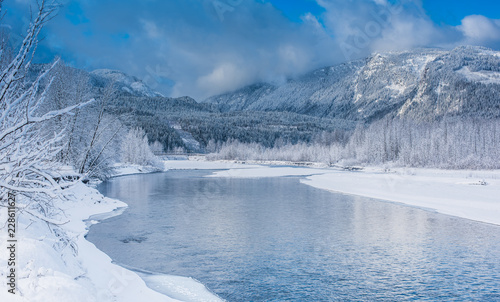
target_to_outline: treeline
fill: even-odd
[[[318,139],[310,143],[288,144],[267,148],[260,144],[254,143],[244,143],[234,140],[218,146],[216,152],[209,155],[209,159],[246,160],[273,160],[299,162],[323,162],[329,164],[356,165],[369,164],[374,165],[391,163],[407,167],[426,167],[460,169],[500,169],[500,120],[477,120],[473,119],[463,120],[445,120],[438,122],[418,123],[413,121],[385,119],[367,126],[359,125],[347,140],[336,139],[328,141]]]
[[[215,143],[218,144],[236,140],[246,143],[257,143],[265,147],[270,148],[284,143],[289,144],[295,144],[303,142],[308,143],[312,142],[315,136],[321,133],[326,132],[330,133],[337,132],[343,132],[353,129],[355,123],[343,120],[320,118],[297,114],[284,112],[250,112],[225,113],[207,116],[187,117],[180,119],[180,123],[184,129],[192,134],[195,139],[205,146]]]

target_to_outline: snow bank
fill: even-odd
[[[368,168],[359,172],[346,171],[336,168],[321,169],[313,168],[278,167],[267,167],[263,166],[246,169],[232,169],[213,173],[210,177],[235,177],[242,178],[296,176],[307,176],[300,182],[314,187],[326,190],[378,199],[385,201],[396,202],[463,218],[500,225],[500,171],[459,171],[424,169],[395,169],[389,170],[379,167]]]
[[[138,274],[112,263],[110,258],[85,239],[89,224],[97,223],[94,219],[117,214],[126,204],[116,200],[105,198],[97,191],[80,183],[70,189],[68,200],[58,206],[64,211],[68,222],[58,228],[50,228],[45,222],[26,213],[18,212],[17,243],[17,294],[13,295],[7,292],[7,282],[0,282],[0,301],[81,302],[100,301],[178,301],[148,287]],[[187,297],[181,301],[221,301],[199,283],[191,279],[177,279],[172,276],[169,280],[174,284],[179,281],[178,287],[170,286],[168,291],[174,297]],[[0,231],[0,242],[5,245],[7,241],[7,229],[3,225]],[[7,266],[3,264],[0,268],[0,279],[7,280]],[[3,248],[0,254],[0,263],[7,263],[7,249]],[[161,285],[162,277],[150,276],[155,282],[155,289]],[[6,221],[7,209],[1,209],[0,221]],[[63,240],[66,234],[71,240]]]
[[[224,160],[219,160],[207,161],[205,156],[191,156],[186,160],[168,160],[164,161],[166,170],[219,170],[242,169],[258,169],[267,168],[271,166],[303,167],[316,168],[324,168],[328,166],[322,163],[308,162],[299,162],[277,161],[248,160],[244,161]],[[245,175],[248,175],[252,172],[250,172]]]
[[[202,284],[191,278],[177,276],[146,273],[137,272],[138,275],[145,281],[148,286],[158,292],[179,300],[188,302],[193,301],[219,302],[221,299],[215,296]]]
[[[500,225],[500,172],[444,171],[419,169],[407,171],[401,169],[387,173],[374,171],[360,172],[335,172],[307,177],[302,183],[318,188],[332,191],[401,203],[408,205],[435,211],[445,214],[477,221]]]
[[[275,167],[264,166],[260,167],[255,167],[244,169],[233,169],[222,171],[218,171],[207,177],[229,177],[252,178],[278,177],[291,176],[308,176],[313,175],[322,174],[328,171],[324,169],[308,168],[284,167]]]
[[[129,175],[138,174],[143,174],[157,172],[163,171],[162,170],[156,167],[127,164],[115,164],[113,167],[113,177]]]

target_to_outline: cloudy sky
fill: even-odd
[[[425,47],[453,48],[459,45],[480,45],[500,50],[500,1],[468,0],[293,0],[81,0],[59,0],[63,5],[54,19],[47,25],[37,61],[49,61],[60,55],[65,62],[75,67],[91,70],[103,68],[118,69],[138,77],[155,89],[172,96],[188,95],[200,100],[206,97],[259,81],[278,82],[314,69],[366,56],[374,52]],[[29,7],[33,0],[5,0],[3,9],[7,13],[2,23],[12,26],[12,30],[21,33],[29,18]]]

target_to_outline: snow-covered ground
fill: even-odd
[[[114,264],[110,258],[85,239],[89,226],[103,219],[120,214],[127,205],[119,201],[103,197],[97,190],[79,183],[67,190],[68,199],[58,206],[64,211],[64,217],[59,228],[51,228],[43,221],[27,213],[18,212],[16,269],[17,285],[16,295],[8,293],[7,286],[8,266],[0,265],[0,301],[47,301],[60,302],[143,301],[222,301],[210,292],[202,284],[190,278],[162,275],[145,272],[134,272]],[[122,175],[148,172],[151,169],[138,167],[122,167],[117,174]],[[5,226],[0,227],[0,243],[7,245],[7,230]],[[0,253],[0,263],[6,264],[9,256],[5,245]],[[7,221],[7,209],[0,209],[0,221]],[[71,239],[65,241],[61,238]]]
[[[233,169],[248,169],[253,168],[260,167],[260,165],[251,165],[238,162],[230,161],[208,161],[204,160],[204,157],[190,157],[190,160],[175,160],[165,161],[165,170],[210,170]]]
[[[327,164],[314,162],[300,162],[278,161],[247,160],[245,161],[223,160],[206,160],[206,156],[189,156],[188,159],[172,160],[165,161],[166,170],[211,170],[234,169],[245,169],[260,168],[272,166],[295,166],[299,167],[322,168],[328,167]]]
[[[129,175],[138,174],[151,173],[163,171],[159,168],[150,166],[146,166],[127,164],[116,164],[113,166],[114,174],[113,172],[113,177]]]
[[[337,171],[308,177],[301,182],[317,188],[338,192],[400,203],[454,216],[492,224],[500,225],[500,171],[454,171],[423,169],[396,169],[387,172],[382,169],[373,168],[360,172]]]

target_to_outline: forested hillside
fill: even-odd
[[[53,72],[55,80],[51,90],[55,96],[50,103],[54,106],[69,99],[74,100],[83,98],[73,94],[81,94],[98,100],[105,113],[127,128],[141,127],[147,135],[150,143],[160,142],[165,151],[180,148],[190,152],[206,152],[208,144],[211,150],[229,140],[238,140],[244,142],[257,142],[265,146],[272,147],[277,142],[281,144],[287,143],[310,142],[323,132],[332,133],[338,136],[355,128],[355,122],[341,119],[317,117],[289,112],[223,112],[212,104],[200,103],[189,97],[172,98],[160,96],[135,78],[124,75],[120,72],[104,71],[88,73],[59,64]],[[73,89],[61,89],[69,86]],[[92,116],[89,121],[96,117]]]

